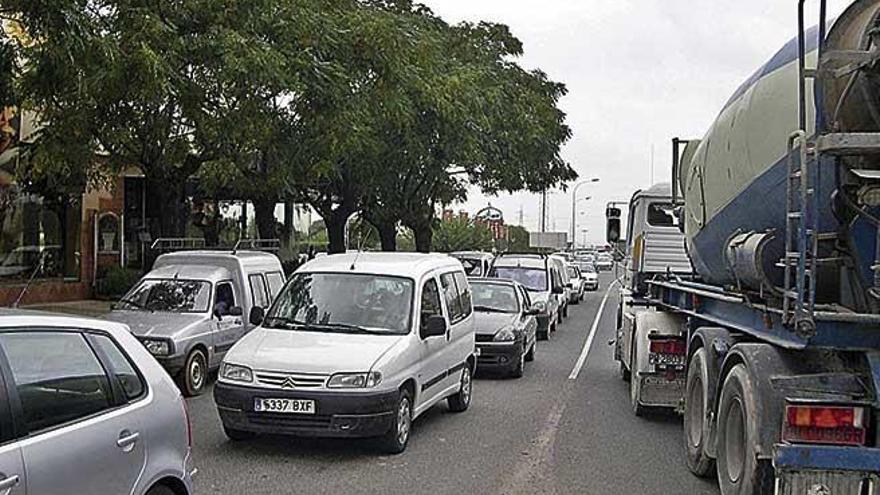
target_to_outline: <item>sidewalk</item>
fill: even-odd
[[[111,309],[112,301],[86,300],[67,302],[57,303],[47,303],[23,306],[22,309],[27,309],[45,311],[92,317],[99,316],[108,313]]]

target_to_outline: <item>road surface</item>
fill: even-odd
[[[602,290],[589,294],[583,303],[572,307],[568,318],[549,342],[540,342],[535,362],[527,364],[525,376],[518,380],[478,375],[472,407],[464,414],[450,414],[444,402],[417,419],[407,452],[398,456],[381,455],[369,441],[261,438],[245,443],[232,443],[225,439],[210,393],[190,400],[197,468],[196,485],[198,494],[424,494],[718,494],[716,483],[691,477],[684,464],[680,417],[671,415],[640,420],[630,413],[628,387],[621,380],[608,343],[613,337],[617,297],[612,289],[587,355],[582,352],[611,278],[604,273]]]

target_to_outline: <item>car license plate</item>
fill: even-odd
[[[255,398],[254,409],[255,412],[264,412],[294,414],[315,414],[315,401],[311,400],[262,398]]]

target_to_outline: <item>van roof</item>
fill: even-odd
[[[221,266],[228,266],[233,262],[245,268],[258,267],[270,267],[280,270],[281,266],[278,257],[271,253],[259,251],[239,251],[235,252],[223,250],[188,250],[168,253],[163,254],[157,258],[157,264],[180,265],[203,264],[217,264]]]
[[[152,269],[147,275],[147,278],[155,279],[160,278],[165,278],[170,279],[177,278],[187,280],[200,280],[217,281],[231,278],[231,272],[227,269],[223,267],[211,265],[173,264],[169,264]]]
[[[526,255],[524,256],[509,255],[495,259],[494,266],[499,267],[515,267],[534,268],[545,269],[546,267],[547,258],[538,258]]]
[[[380,274],[418,279],[426,272],[440,268],[452,268],[462,272],[462,264],[456,259],[444,254],[401,253],[397,252],[379,253],[354,253],[338,254],[317,258],[300,267],[296,272],[335,272]]]

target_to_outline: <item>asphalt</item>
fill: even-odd
[[[471,408],[463,414],[450,414],[445,403],[436,406],[417,420],[407,452],[397,456],[382,455],[370,441],[262,437],[245,443],[232,443],[225,439],[210,393],[189,400],[194,430],[197,494],[205,494],[481,494],[718,494],[717,484],[691,476],[684,465],[680,417],[671,414],[641,419],[630,412],[628,389],[620,377],[608,343],[613,337],[616,300],[613,289],[577,379],[572,379],[611,276],[603,274],[601,291],[590,293],[582,304],[572,307],[568,318],[549,342],[540,342],[535,361],[527,364],[525,375],[521,380],[478,375]]]

